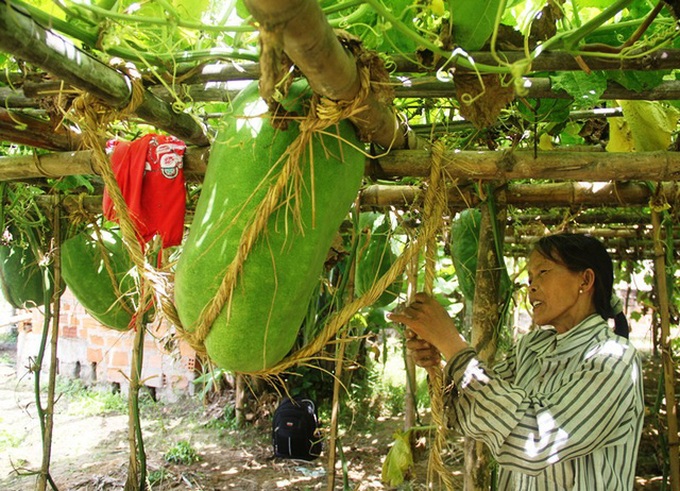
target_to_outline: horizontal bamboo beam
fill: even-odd
[[[0,181],[21,180],[40,178],[54,178],[72,175],[97,175],[92,159],[92,150],[64,152],[56,152],[43,155],[37,155],[6,157],[0,157]],[[184,168],[185,176],[189,179],[200,179],[205,173],[209,151],[209,147],[190,147],[191,151],[187,152],[184,159]]]
[[[631,260],[635,261],[644,259],[648,260],[652,260],[656,257],[653,248],[654,241],[645,239],[628,239],[616,238],[610,239],[604,238],[600,238],[607,249],[612,259],[616,261],[625,260]],[[530,250],[532,246],[541,236],[523,236],[506,242],[504,248],[504,256],[509,257],[525,257]],[[674,240],[674,250],[680,250],[680,240]]]
[[[507,204],[519,209],[528,207],[549,209],[554,208],[605,207],[648,206],[652,193],[648,186],[638,183],[610,184],[596,190],[574,183],[544,184],[510,184],[506,188]],[[416,186],[382,185],[369,185],[362,189],[359,194],[360,206],[364,209],[396,207],[403,208],[421,205],[424,191]],[[448,203],[450,210],[455,211],[480,205],[480,199],[471,189],[459,189],[454,187],[448,190]],[[65,196],[61,202],[67,211],[71,211],[83,208],[93,213],[101,213],[101,196],[87,196],[83,197]],[[674,183],[663,183],[661,192],[671,196],[674,192]],[[591,231],[596,229],[579,227],[579,230]],[[48,198],[38,197],[38,203],[42,199]],[[52,202],[45,201],[46,206]],[[615,236],[619,232],[611,232]]]
[[[675,100],[680,99],[680,82],[672,80],[662,82],[656,87],[638,92],[627,89],[614,82],[608,82],[606,90],[598,97],[602,100]],[[451,82],[442,82],[432,77],[425,77],[402,82],[395,86],[395,97],[407,98],[456,98],[455,84]],[[573,97],[564,90],[553,90],[550,78],[532,78],[526,77],[524,86],[527,97],[533,98],[570,99]]]
[[[443,170],[450,179],[495,180],[540,179],[588,181],[615,181],[638,180],[671,181],[680,179],[680,153],[670,152],[650,152],[628,153],[546,151],[537,153],[536,159],[531,151],[504,152],[494,151],[450,151],[444,155]],[[30,156],[0,157],[0,181],[72,175],[83,175],[94,174],[90,151],[51,153],[38,157]],[[381,157],[367,160],[366,175],[375,178],[428,177],[430,172],[430,153],[424,150],[395,150]],[[209,147],[188,147],[183,164],[188,178],[199,177],[205,173],[209,155]]]
[[[602,207],[647,206],[652,195],[650,188],[644,184],[628,182],[624,183],[609,183],[597,188],[576,182],[565,182],[545,184],[508,184],[505,196],[509,205],[519,208],[529,207],[540,208],[564,207],[577,209],[581,207]],[[405,208],[422,204],[424,192],[422,188],[415,186],[381,185],[371,185],[361,190],[360,203],[363,208],[383,208],[388,207]],[[448,192],[448,203],[450,208],[455,209],[474,207],[480,204],[480,198],[471,189],[451,187]],[[675,196],[674,183],[662,184],[662,192],[671,198]]]
[[[676,180],[680,178],[680,153],[668,152],[625,153],[541,151],[535,154],[529,151],[504,152],[500,151],[453,151],[446,152],[442,163],[443,171],[451,178],[508,180],[515,179],[544,179],[601,181],[618,180]],[[424,150],[395,150],[373,161],[368,173],[380,177],[404,177],[408,176],[425,177],[430,174],[430,153]]]
[[[640,209],[622,208],[612,208],[607,210],[583,210],[575,213],[562,210],[537,210],[533,212],[528,211],[524,214],[513,214],[512,219],[517,222],[524,225],[539,224],[550,226],[562,224],[599,224],[603,223],[645,226],[649,224],[650,220],[649,214]]]
[[[51,122],[44,119],[37,118],[21,112],[9,111],[0,107],[0,135],[7,141],[36,148],[58,151],[76,149],[81,146],[81,135],[68,130],[65,126],[54,127]]]
[[[583,66],[579,61],[585,63],[591,70],[616,71],[623,70],[666,70],[677,69],[680,65],[680,49],[660,49],[640,57],[628,56],[622,59],[612,58],[605,58],[584,54],[577,60],[571,53],[544,51],[531,62],[532,73],[567,71],[583,71]],[[195,65],[189,65],[184,69],[178,67],[177,74],[186,84],[197,84],[216,81],[249,80],[259,79],[260,67],[258,63],[247,62],[228,64],[205,64],[197,73]],[[413,56],[393,56],[394,74],[422,73],[434,73],[438,67],[428,67],[420,63],[413,63]],[[497,65],[496,57],[488,52],[470,52],[470,57],[477,63],[492,66]],[[510,63],[523,60],[525,56],[523,51],[498,51],[495,56]],[[471,70],[462,66],[457,66],[455,71],[462,72]],[[447,61],[444,59],[439,59],[440,65]]]
[[[41,68],[70,84],[92,94],[113,108],[121,109],[127,106],[131,100],[132,86],[128,77],[104,64],[87,53],[79,49],[69,40],[51,30],[46,29],[32,20],[29,16],[11,6],[3,4],[0,10],[0,49]],[[186,141],[200,146],[210,144],[203,128],[188,114],[175,112],[170,105],[144,90],[142,103],[136,108],[135,113],[143,120]]]

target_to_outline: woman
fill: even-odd
[[[402,314],[391,314],[391,320],[405,324],[417,336],[407,340],[407,347],[419,366],[431,366],[446,359],[445,375],[450,388],[445,395],[450,427],[462,434],[485,442],[500,466],[498,490],[563,490],[612,491],[633,489],[637,453],[644,413],[641,366],[637,352],[627,339],[612,333],[605,319],[614,317],[612,297],[613,274],[612,261],[602,244],[592,237],[578,234],[557,234],[542,238],[536,243],[528,262],[529,296],[536,328],[521,338],[506,360],[491,369],[478,359],[474,350],[463,340],[445,309],[429,296],[419,293]]]

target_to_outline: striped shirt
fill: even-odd
[[[627,339],[615,335],[599,315],[595,313],[567,332],[559,335],[553,328],[535,330],[523,336],[505,361],[490,369],[481,362],[472,348],[465,349],[449,360],[446,369],[446,376],[453,389],[446,394],[449,424],[453,430],[486,443],[499,465],[499,490],[541,491],[545,490],[612,491],[633,490],[637,453],[643,421],[644,408],[641,366],[637,351]]]

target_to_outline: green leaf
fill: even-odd
[[[366,47],[381,52],[389,54],[409,54],[414,52],[417,47],[416,43],[410,38],[406,36],[395,26],[391,23],[371,12],[364,21],[365,25],[358,21],[356,29],[349,29],[350,32],[357,35],[362,38]],[[389,4],[389,8],[394,16],[398,18],[400,23],[407,28],[413,31],[417,30],[413,24],[413,17],[412,0],[395,0]]]
[[[680,113],[677,109],[667,106],[658,101],[649,101],[621,100],[619,102],[623,110],[625,120],[631,132],[635,151],[653,151],[666,150],[671,143],[673,134],[676,130]]]
[[[408,432],[403,433],[399,432],[394,434],[395,440],[387,455],[383,464],[381,477],[382,481],[392,487],[396,487],[403,483],[406,474],[413,465],[413,458],[410,444],[408,436]]]
[[[573,100],[569,99],[525,99],[517,102],[517,107],[522,117],[532,124],[549,122],[556,123],[562,122],[568,119]]]
[[[173,0],[172,4],[175,8],[176,12],[184,19],[199,23],[204,12],[208,10],[210,2],[209,0]]]
[[[553,91],[563,90],[573,97],[574,101],[574,105],[578,108],[586,108],[595,106],[607,87],[607,77],[600,71],[588,74],[584,72],[564,72],[550,77]]]
[[[90,181],[86,176],[80,175],[74,175],[70,176],[65,176],[54,183],[54,188],[60,191],[67,193],[70,191],[77,190],[84,187],[88,192],[93,193],[94,191],[94,187]]]
[[[637,92],[653,89],[662,83],[666,72],[654,70],[646,71],[641,71],[629,70],[627,71],[614,71],[606,73],[607,79],[616,82],[625,88]]]
[[[454,41],[456,45],[460,46],[468,51],[474,51],[482,48],[493,32],[495,24],[497,12],[500,0],[450,0],[449,7],[451,13]]]

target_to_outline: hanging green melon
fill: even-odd
[[[398,256],[392,250],[390,238],[391,234],[391,229],[388,216],[380,213],[370,212],[360,213],[359,224],[361,233],[357,249],[357,267],[355,277],[355,284],[356,296],[362,296],[388,271]],[[372,306],[377,308],[385,306],[397,299],[403,287],[403,279],[399,278],[389,285],[384,292]]]
[[[464,209],[452,222],[450,240],[451,255],[460,289],[467,300],[471,302],[474,298],[476,280],[477,260],[481,222],[481,211],[477,209]],[[510,287],[510,279],[505,268],[503,267],[501,279],[501,297],[503,297]]]
[[[15,308],[29,308],[44,305],[44,293],[42,271],[38,264],[38,260],[29,245],[22,245],[15,239],[12,243],[0,246],[0,284],[4,298]],[[18,237],[16,230],[13,234]]]
[[[62,274],[64,281],[78,301],[90,315],[105,326],[118,330],[128,330],[131,326],[131,321],[139,299],[133,274],[133,264],[119,235],[111,231],[101,230],[101,242],[90,229],[72,237],[62,243],[61,255],[62,259]]]
[[[319,280],[327,254],[340,226],[359,190],[364,170],[364,157],[353,127],[346,122],[326,128],[324,135],[315,133],[300,162],[300,186],[294,189],[292,185],[268,220],[265,232],[258,237],[240,272],[232,294],[213,323],[204,342],[208,354],[221,368],[239,372],[253,372],[267,369],[277,363],[290,351],[305,316],[310,299]],[[233,101],[231,114],[225,117],[212,148],[201,194],[187,240],[177,265],[175,280],[175,304],[184,329],[195,332],[200,314],[216,294],[229,266],[236,255],[243,231],[254,219],[255,210],[277,178],[285,159],[283,155],[299,134],[298,122],[290,119],[287,130],[275,130],[270,123],[266,104],[259,97],[256,84],[251,84]],[[303,104],[309,94],[306,85],[295,84],[284,104],[287,110],[302,114]],[[299,203],[299,216],[294,208]]]

